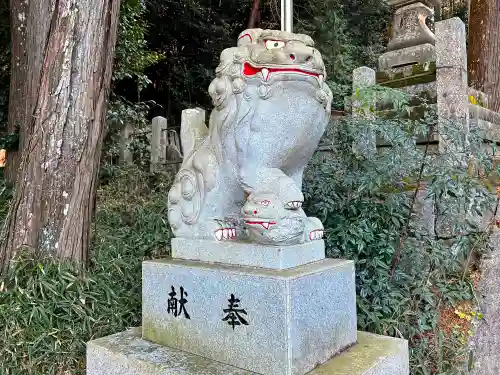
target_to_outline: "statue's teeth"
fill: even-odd
[[[266,230],[269,228],[269,223],[267,222],[263,222],[262,225]]]
[[[324,77],[323,75],[319,75],[318,77],[318,81],[320,85],[321,86],[322,86],[324,81]]]
[[[267,81],[269,76],[269,70],[265,68],[264,67],[261,71],[263,77],[265,81]]]

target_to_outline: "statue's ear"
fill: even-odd
[[[237,45],[239,47],[251,44],[253,44],[257,43],[263,30],[261,29],[248,29],[239,34]]]

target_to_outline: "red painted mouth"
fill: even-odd
[[[263,228],[267,230],[269,229],[271,225],[275,225],[277,223],[273,221],[255,221],[245,220],[245,223],[249,225],[259,225],[263,227]]]
[[[254,76],[261,73],[265,81],[267,81],[272,73],[297,73],[315,77],[319,79],[320,74],[300,69],[296,68],[273,68],[255,67],[245,61],[243,69],[243,74],[246,76]]]

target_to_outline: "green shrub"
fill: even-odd
[[[491,158],[480,150],[483,138],[481,130],[473,128],[467,144],[462,129],[455,123],[444,124],[441,133],[455,149],[445,150],[441,155],[434,152],[432,146],[418,145],[415,139],[435,135],[435,114],[428,105],[421,120],[410,120],[405,115],[408,109],[405,96],[400,93],[373,88],[359,93],[358,98],[364,105],[358,118],[348,117],[332,124],[324,138],[323,147],[330,146],[333,152],[316,154],[306,174],[304,190],[308,213],[320,218],[324,222],[328,256],[354,259],[356,267],[358,326],[362,330],[409,339],[412,347],[412,374],[444,374],[457,368],[462,357],[448,349],[446,359],[437,354],[445,347],[461,347],[452,336],[441,338],[439,323],[440,308],[473,298],[473,290],[467,278],[470,250],[484,245],[483,228],[465,213],[485,213],[493,207],[494,196],[466,166],[473,160],[487,172],[491,172]],[[441,219],[435,219],[432,208],[430,221],[424,220],[419,209],[423,201],[427,206],[439,202],[439,211],[449,223],[452,232],[449,236],[437,229]],[[375,108],[370,103],[385,101],[382,95],[393,98],[398,107],[395,113],[401,113],[390,119],[373,116]],[[380,148],[376,153],[373,141],[377,137],[392,147]],[[414,194],[417,186],[421,192],[417,201]],[[423,343],[422,338],[427,338],[433,345]]]
[[[165,220],[165,199],[170,183],[168,178],[147,174],[135,167],[126,169],[116,168],[110,181],[99,189],[95,228],[90,267],[85,271],[68,263],[61,263],[24,251],[16,258],[10,271],[0,283],[0,370],[1,375],[52,374],[84,374],[85,343],[91,339],[122,331],[128,327],[140,325],[141,313],[141,262],[148,258],[165,254],[170,235]]]

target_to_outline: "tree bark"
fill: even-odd
[[[25,91],[21,92],[26,104],[24,124],[21,129],[21,153],[19,173],[13,199],[4,228],[0,245],[0,268],[4,271],[17,251],[25,247],[49,254],[61,259],[65,258],[84,263],[87,259],[101,151],[105,130],[106,106],[109,92],[115,47],[120,0],[46,0],[42,1],[28,1],[26,12],[26,44],[23,50],[26,55],[27,69],[21,73],[26,75]],[[23,111],[19,110],[20,115],[12,115],[16,118],[23,118]],[[20,3],[27,0],[11,0]]]
[[[27,25],[27,21],[26,17],[28,8],[28,4],[26,0],[10,0],[11,46],[11,64],[8,117],[8,132],[13,133],[20,130],[25,124],[28,116],[27,87],[28,85],[27,72],[26,29]],[[19,166],[19,151],[15,151],[9,150],[8,157],[8,162],[5,168],[5,177],[8,182],[15,183]],[[32,72],[35,74],[39,72]]]
[[[253,0],[251,13],[250,16],[247,28],[250,29],[254,28],[258,25],[259,21],[259,16],[260,12],[259,7],[260,9],[260,0]]]
[[[468,47],[468,63],[469,85],[485,93],[489,98],[489,103],[488,107],[494,111],[500,111],[500,33],[500,0],[472,0],[470,4]]]

